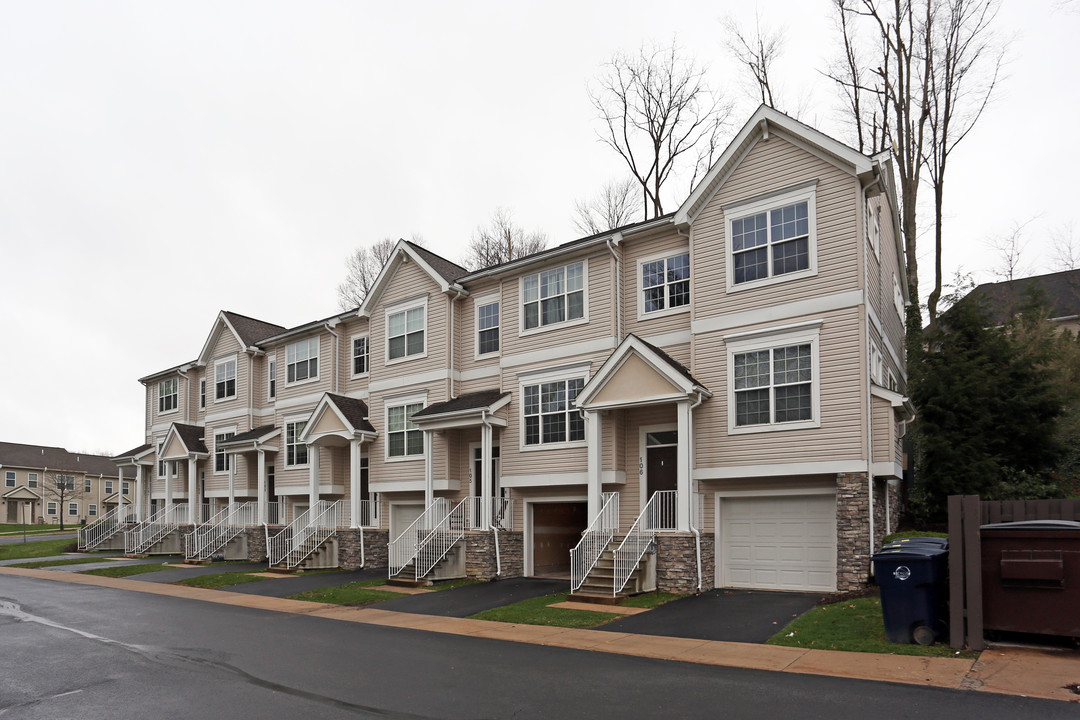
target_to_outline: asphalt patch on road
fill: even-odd
[[[469,585],[427,593],[404,596],[381,602],[371,606],[380,609],[439,616],[464,618],[486,610],[497,608],[527,599],[569,591],[569,582],[565,580],[530,578],[513,578]]]
[[[683,598],[662,605],[646,613],[620,618],[597,628],[605,631],[744,643],[763,643],[794,619],[817,605],[820,594],[727,589],[709,591],[699,595]]]

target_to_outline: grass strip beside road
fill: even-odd
[[[377,589],[386,584],[385,579],[373,579],[354,582],[334,587],[321,588],[288,596],[288,599],[352,606],[361,606],[401,597],[400,593]]]
[[[70,538],[57,539],[22,543],[16,543],[0,545],[0,560],[47,557],[77,551],[77,542]]]
[[[81,564],[95,563],[99,562],[104,558],[87,556],[86,557],[32,562],[20,563],[12,565],[10,567],[34,569]]]
[[[262,571],[251,571],[245,572],[237,571],[195,576],[178,581],[174,584],[211,589],[217,589],[252,582],[268,580],[269,578],[258,576],[252,573]]]
[[[487,610],[471,616],[474,619],[495,621],[509,623],[551,626],[574,628],[593,628],[622,616],[610,613],[554,608],[548,606],[568,600],[568,593],[559,593],[524,600],[498,608]]]
[[[866,597],[817,607],[791,622],[785,628],[768,640],[766,644],[812,649],[937,657],[976,658],[978,652],[958,651],[941,642],[928,646],[890,643],[886,638],[880,599],[875,597]]]
[[[89,570],[83,571],[82,574],[96,575],[106,577],[121,578],[135,575],[161,571],[169,569],[164,563],[160,564],[156,563],[146,563],[142,564],[127,565]]]

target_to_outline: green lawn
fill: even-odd
[[[270,578],[257,576],[250,572],[228,572],[195,576],[178,581],[174,584],[212,589],[216,589],[245,583],[262,581]]]
[[[488,580],[477,579],[473,578],[462,578],[458,579],[434,583],[429,589],[433,591],[438,591],[479,584],[489,582]],[[383,585],[386,581],[380,581]]]
[[[681,597],[681,595],[665,592],[656,591],[628,597],[618,604],[625,607],[642,608],[651,609]]]
[[[139,574],[161,571],[168,569],[164,563],[160,564],[156,563],[144,563],[146,564],[126,565],[82,571],[82,574],[88,574],[108,577],[121,578]]]
[[[41,524],[23,525],[12,524],[10,525],[0,525],[0,536],[22,535],[24,532],[23,527],[26,535],[64,532],[71,532],[73,528],[67,526],[62,532],[58,525],[45,525]]]
[[[100,562],[103,558],[97,558],[90,556],[83,556],[85,557],[76,558],[20,563],[8,566],[12,567],[32,569],[71,565],[94,563]]]
[[[622,616],[611,613],[576,610],[548,607],[554,604],[566,601],[568,597],[566,592],[524,600],[502,607],[484,611],[470,617],[476,619],[512,623],[578,628],[593,628]]]
[[[73,539],[58,539],[0,545],[0,560],[24,558],[38,558],[59,555],[65,552],[73,552],[77,550],[77,542]]]
[[[889,643],[885,636],[880,599],[875,597],[857,599],[818,607],[789,623],[785,628],[768,640],[768,644],[817,649],[907,655],[975,658],[979,653],[955,651],[946,644],[940,642],[930,646]]]
[[[291,599],[342,605],[357,606],[367,605],[403,596],[399,593],[376,589],[386,583],[385,579],[373,579],[350,583],[335,587],[323,588],[287,596]]]

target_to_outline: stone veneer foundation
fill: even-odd
[[[498,565],[496,557],[494,534],[490,531],[469,531],[465,533],[466,551],[466,573],[469,578],[483,579],[488,580],[498,577],[502,579],[522,577],[524,572],[523,532],[498,531],[499,555],[501,562],[501,573],[497,575]]]
[[[837,513],[836,519],[837,543],[837,591],[843,592],[861,589],[869,580],[870,550],[870,528],[868,506],[869,492],[866,472],[860,473],[842,473],[837,475],[836,493]],[[881,518],[880,527],[884,527],[884,503],[876,501],[880,494],[875,486],[875,506],[881,505]],[[877,526],[875,522],[875,535],[879,535]]]
[[[658,590],[668,592],[684,594],[698,592],[698,584],[696,549],[696,537],[691,533],[666,533],[657,535],[656,581]],[[713,534],[701,534],[701,591],[714,588],[715,570],[715,539]]]

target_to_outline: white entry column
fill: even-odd
[[[361,499],[360,495],[361,485],[361,441],[353,438],[350,442],[350,528],[360,528],[362,524],[361,509]]]
[[[268,498],[266,458],[264,449],[258,450],[257,469],[257,488],[258,520],[260,524],[268,524]]]
[[[692,425],[692,415],[690,403],[686,401],[677,403],[677,453],[676,468],[677,472],[676,521],[676,530],[680,532],[690,532],[691,503]]]
[[[193,525],[198,523],[199,519],[200,499],[197,494],[198,490],[197,479],[197,460],[193,457],[189,457],[187,473],[188,475],[188,507],[189,513],[188,522]]]
[[[425,508],[430,508],[434,501],[433,436],[433,431],[427,430],[423,430],[424,446],[424,462],[425,482],[424,486],[425,494]]]
[[[587,463],[587,518],[590,524],[599,513],[602,505],[602,437],[601,416],[599,411],[586,411]]]
[[[229,465],[228,488],[228,505],[230,513],[235,505],[236,498],[235,495],[235,477],[236,457],[236,453],[229,453],[227,456]]]
[[[142,522],[144,518],[143,513],[145,504],[144,485],[144,466],[141,464],[136,464],[136,495],[135,518],[136,522]]]
[[[483,425],[481,431],[482,436],[481,453],[481,467],[480,518],[481,528],[487,530],[492,524],[493,487],[492,468],[493,463],[492,452],[493,441],[492,443],[493,429],[490,425]]]
[[[309,479],[309,518],[313,518],[315,510],[319,497],[319,485],[320,457],[319,446],[310,443],[307,447],[310,472]]]

